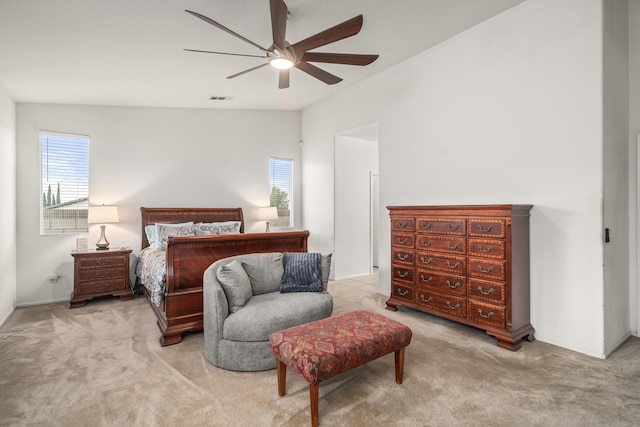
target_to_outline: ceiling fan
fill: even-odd
[[[290,68],[294,67],[330,85],[339,83],[342,79],[310,63],[313,62],[364,66],[371,63],[377,59],[379,55],[314,52],[309,51],[317,48],[358,34],[363,24],[363,16],[359,15],[296,43],[291,44],[285,39],[288,10],[283,0],[270,0],[270,8],[273,42],[269,48],[265,48],[233,31],[219,23],[201,14],[188,10],[186,12],[248,43],[262,51],[264,55],[253,55],[190,49],[185,49],[186,51],[248,57],[265,58],[268,62],[226,77],[231,79],[269,65],[279,69],[279,89],[289,88],[289,80]]]

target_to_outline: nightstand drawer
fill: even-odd
[[[106,280],[88,282],[84,282],[79,284],[77,294],[82,295],[93,294],[97,294],[103,292],[107,293],[118,290],[128,289],[127,283],[121,278],[118,279]]]
[[[82,269],[92,267],[99,267],[103,268],[117,266],[124,266],[129,257],[121,255],[106,255],[97,257],[96,256],[79,258],[76,262],[78,263],[78,267]]]
[[[101,280],[118,279],[122,279],[125,275],[125,269],[123,265],[122,267],[110,268],[83,268],[79,270],[79,275],[78,280],[81,282]]]

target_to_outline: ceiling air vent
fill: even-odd
[[[211,95],[210,100],[219,101],[228,101],[234,98],[231,96],[212,96]]]

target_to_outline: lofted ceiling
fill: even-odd
[[[251,54],[261,54],[256,48],[185,12],[185,8],[203,14],[262,46],[268,47],[272,43],[268,0],[0,0],[0,83],[16,102],[137,106],[300,110],[314,103],[414,55],[523,1],[517,0],[285,0],[290,12],[286,35],[287,41],[294,43],[360,14],[364,14],[364,24],[360,34],[317,49],[323,52],[380,54],[378,60],[365,67],[329,64],[315,64],[345,80],[330,86],[296,69],[292,69],[289,89],[278,89],[278,71],[270,67],[264,67],[233,79],[225,77],[261,64],[265,59],[186,52],[184,48]],[[228,99],[213,101],[210,97],[224,97]]]

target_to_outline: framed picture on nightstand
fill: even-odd
[[[88,238],[86,237],[78,237],[76,243],[76,250],[79,252],[84,252],[88,250]]]

